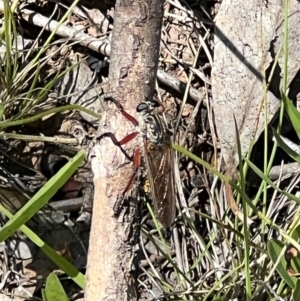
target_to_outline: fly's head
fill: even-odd
[[[161,106],[159,102],[154,100],[150,100],[152,101],[142,101],[137,107],[137,112],[141,115],[143,119],[145,119],[150,115],[155,115],[160,114],[160,110],[159,109]]]

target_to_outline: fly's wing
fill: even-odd
[[[162,146],[155,146],[149,141],[146,146],[146,162],[152,197],[153,199],[154,211],[164,228],[169,228],[175,217],[176,203],[175,187],[174,178],[174,161],[173,152],[170,145],[166,144]]]

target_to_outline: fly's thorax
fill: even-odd
[[[169,131],[165,122],[162,115],[162,111],[160,106],[157,101],[145,101],[138,104],[137,111],[140,115],[140,121],[139,119],[140,130],[144,137],[146,137],[147,141],[151,143],[156,147],[162,146],[168,143],[170,135],[169,136]]]
[[[157,146],[164,145],[168,139],[169,135],[168,134],[168,130],[162,116],[158,115],[148,115],[146,119],[144,119],[144,132],[146,135],[148,141]]]

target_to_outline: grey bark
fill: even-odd
[[[264,80],[266,69],[272,67],[276,55],[280,52],[283,42],[284,1],[271,0],[263,1],[223,0],[217,17],[215,36],[214,65],[212,71],[212,87],[215,122],[221,146],[222,152],[226,165],[236,167],[238,163],[237,148],[237,140],[234,122],[235,117],[239,133],[242,152],[243,156],[247,153],[251,144],[255,142],[264,129],[265,118],[268,124],[276,114],[280,105],[279,92],[282,87],[280,74],[274,72],[272,85],[273,91],[265,91]],[[300,18],[299,9],[300,5],[298,0],[290,0],[289,5],[289,33],[288,38],[289,48],[288,73],[288,84],[289,86],[299,70],[300,57],[299,52],[299,33],[298,26]],[[279,72],[283,70],[283,52],[280,53],[278,62]]]

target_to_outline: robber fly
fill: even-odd
[[[146,164],[147,175],[150,183],[150,189],[153,201],[154,211],[158,219],[165,228],[169,228],[175,217],[176,201],[174,173],[174,155],[171,146],[171,135],[160,109],[161,105],[156,101],[144,101],[140,103],[136,109],[140,116],[139,121],[125,111],[120,103],[110,96],[105,99],[115,103],[124,117],[128,119],[134,126],[138,127],[139,131],[135,133],[130,134],[119,142],[117,142],[113,134],[103,134],[109,136],[116,145],[120,146],[128,142],[134,138],[139,134],[143,135],[144,152],[144,157]],[[140,149],[138,146],[134,152],[133,160],[135,169],[140,168]],[[130,188],[133,182],[136,172],[135,171],[124,191],[121,198],[123,198]],[[118,211],[114,207],[114,212]]]
[[[148,179],[150,183],[150,188],[153,201],[154,211],[162,225],[166,228],[169,228],[175,217],[176,203],[174,172],[174,154],[171,148],[171,137],[170,132],[161,113],[158,110],[160,106],[158,102],[154,101],[145,101],[138,105],[137,112],[140,113],[140,130],[143,134],[144,146],[144,155],[146,163]]]

